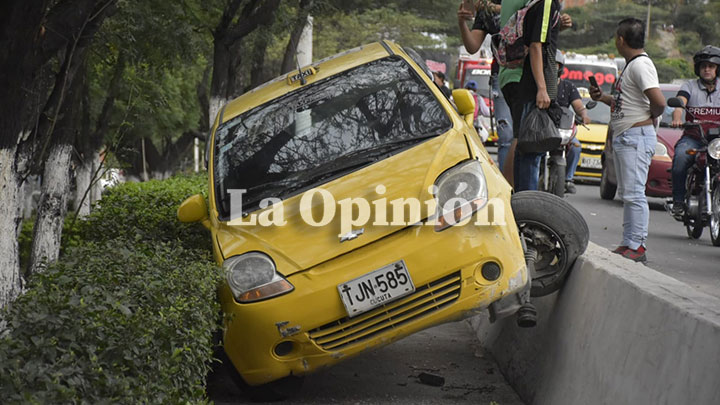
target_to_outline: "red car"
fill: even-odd
[[[682,135],[682,130],[670,127],[673,108],[666,107],[657,135],[657,142],[649,170],[646,186],[646,195],[653,197],[669,197],[672,193],[671,173],[672,161],[675,145]],[[601,156],[602,170],[601,176],[600,191],[601,198],[611,200],[615,197],[617,185],[612,149],[612,130],[608,126],[608,132],[604,149]],[[676,84],[660,84],[660,88],[665,98],[675,97],[681,86]]]

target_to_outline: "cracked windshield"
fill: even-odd
[[[290,94],[247,112],[227,122],[217,130],[215,179],[218,196],[218,209],[223,219],[230,216],[230,189],[247,189],[243,198],[243,209],[249,209],[266,197],[284,198],[370,164],[382,158],[405,149],[423,140],[446,132],[450,127],[450,121],[436,98],[405,61],[395,56],[361,66]]]

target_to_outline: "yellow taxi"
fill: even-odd
[[[421,58],[413,50],[385,41],[353,49],[277,78],[227,103],[218,114],[209,141],[209,199],[195,194],[177,209],[181,222],[201,222],[210,230],[216,262],[223,267],[227,278],[219,288],[219,298],[224,314],[223,347],[240,384],[259,399],[279,399],[296,388],[302,376],[432,326],[489,310],[493,319],[515,314],[523,327],[535,324],[529,290],[544,294],[557,290],[574,260],[587,246],[587,225],[568,203],[546,193],[527,192],[511,197],[511,188],[492,161],[472,125],[474,102],[467,90],[454,90],[453,102],[444,97]]]
[[[576,137],[580,142],[582,150],[575,173],[575,177],[580,179],[587,178],[600,179],[602,170],[602,155],[605,145],[610,117],[610,109],[605,103],[598,103],[592,108],[587,110],[592,123],[585,126],[578,126]],[[589,93],[586,88],[579,88],[584,105],[590,100]]]

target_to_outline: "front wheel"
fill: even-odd
[[[702,225],[698,224],[697,225],[693,224],[694,225],[686,225],[686,231],[689,238],[694,239],[698,239],[702,236],[703,230],[703,229]]]
[[[549,172],[549,184],[548,191],[553,194],[563,199],[565,189],[566,165],[562,165],[555,161],[551,161]]]
[[[711,205],[712,212],[709,225],[711,241],[714,246],[720,246],[720,183],[716,183],[712,190]]]
[[[573,206],[563,199],[551,194],[535,191],[524,191],[513,194],[511,202],[513,212],[520,234],[526,245],[536,250],[538,255],[535,265],[535,273],[531,275],[531,296],[536,297],[547,295],[560,289],[577,257],[585,251],[589,240],[589,230],[587,224],[582,216]]]

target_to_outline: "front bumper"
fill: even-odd
[[[575,173],[575,176],[584,177],[592,177],[597,178],[601,177],[602,166],[601,159],[602,152],[604,148],[604,144],[592,142],[585,142],[581,141],[582,150]]]
[[[286,295],[251,304],[238,304],[225,284],[220,289],[220,298],[225,316],[224,348],[233,364],[248,384],[259,385],[290,375],[303,375],[334,364],[370,348],[381,346],[437,324],[464,318],[485,309],[493,302],[521,291],[529,282],[523,252],[514,219],[506,201],[507,212],[495,216],[503,225],[469,225],[452,227],[436,233],[432,226],[414,226],[396,232],[382,239],[287,278],[296,288]],[[416,288],[414,293],[353,318],[348,317],[339,295],[337,286],[400,259],[404,260]],[[482,265],[491,261],[498,263],[501,269],[500,278],[492,282],[483,278],[480,272]],[[482,216],[483,209],[473,219]]]
[[[648,172],[648,177],[646,185],[646,195],[653,197],[668,197],[672,195],[671,173],[669,171],[672,166],[672,161],[669,157],[662,160],[653,157]]]

